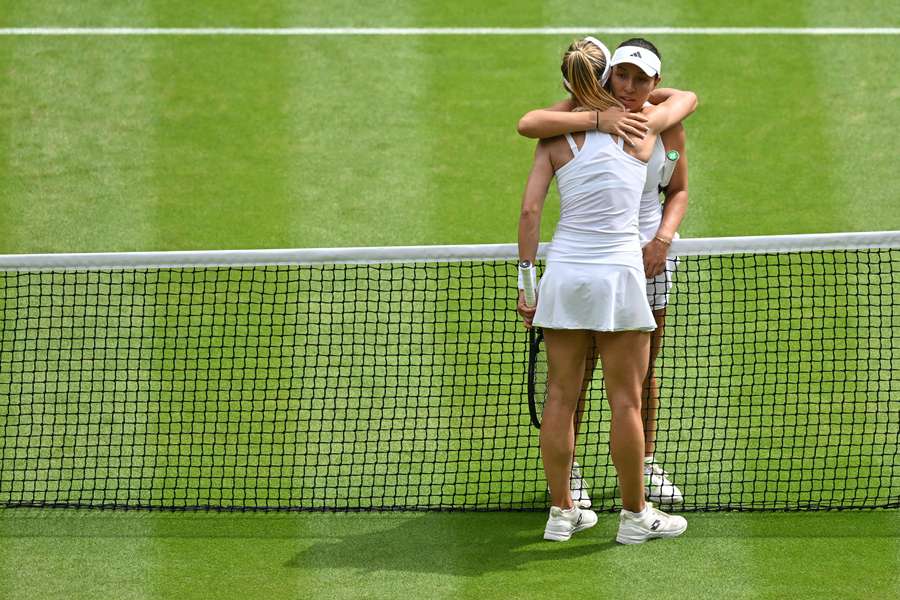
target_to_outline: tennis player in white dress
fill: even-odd
[[[656,325],[647,300],[637,216],[649,159],[658,134],[694,111],[697,97],[685,91],[646,111],[648,134],[627,151],[621,140],[596,131],[539,141],[525,192],[519,226],[519,260],[534,262],[538,244],[541,213],[551,178],[557,177],[562,213],[548,253],[545,272],[538,289],[536,310],[526,307],[521,292],[519,307],[527,326],[542,326],[548,360],[549,396],[544,408],[541,432],[541,451],[551,495],[551,508],[544,534],[545,539],[563,541],[598,522],[595,512],[574,506],[568,486],[575,440],[573,419],[581,387],[587,353],[592,343],[599,349],[611,411],[610,448],[619,481],[623,507],[616,540],[622,543],[639,543],[651,538],[679,536],[688,526],[682,517],[666,515],[644,500],[643,479],[644,434],[641,419],[641,387],[647,370],[650,334]],[[609,53],[598,40],[587,38],[571,45],[562,60],[564,81],[580,107],[599,112],[617,103],[602,86],[609,74]]]
[[[661,347],[669,297],[678,260],[667,256],[668,247],[676,236],[688,206],[687,163],[684,128],[679,122],[658,136],[649,159],[638,219],[648,298],[657,327],[651,335],[649,367],[642,390],[642,414],[645,436],[644,479],[645,497],[655,503],[674,504],[683,502],[683,495],[654,457],[659,401],[659,392],[655,372],[655,363]],[[652,59],[660,64],[658,48],[644,38],[632,38],[621,43],[610,62],[614,70],[606,87],[629,111],[610,110],[596,116],[587,113],[571,112],[576,107],[572,99],[560,102],[547,109],[530,111],[520,120],[519,130],[522,135],[535,138],[550,137],[583,130],[587,126],[596,125],[600,130],[638,140],[644,135],[646,118],[640,110],[650,105],[647,101],[651,97],[658,104],[677,90],[658,89],[661,64],[652,65],[644,59]],[[587,483],[577,462],[573,462],[570,486],[574,502],[585,509],[592,505]],[[665,212],[660,202],[661,181],[667,150],[676,150],[680,155],[673,175],[665,188]],[[575,430],[577,436],[588,385],[592,379],[597,357],[591,355],[588,359],[583,387],[575,417]]]

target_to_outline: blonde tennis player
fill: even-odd
[[[649,367],[642,389],[642,417],[645,435],[644,480],[646,498],[656,503],[675,504],[683,502],[683,494],[654,458],[659,400],[659,389],[655,374],[655,365],[661,346],[665,326],[666,312],[674,274],[678,264],[677,259],[667,257],[668,248],[675,237],[688,207],[686,140],[683,126],[679,122],[658,136],[648,163],[648,172],[642,196],[639,217],[639,226],[648,298],[657,326],[651,336]],[[648,102],[660,103],[670,96],[675,90],[657,89],[661,76],[661,61],[659,52],[655,45],[643,38],[632,38],[621,43],[611,58],[612,72],[606,87],[628,112],[611,110],[593,118],[600,129],[625,136],[629,143],[644,136],[646,118],[641,112]],[[590,115],[568,112],[575,108],[574,100],[568,99],[546,109],[529,112],[520,120],[519,131],[527,137],[551,137],[580,130],[590,123]],[[573,463],[570,485],[574,501],[582,507],[590,507],[591,501],[587,484],[577,463]],[[575,419],[576,436],[578,431],[586,393],[596,362],[596,357],[592,352],[588,359],[584,384]],[[667,152],[675,149],[680,156],[668,185],[664,187],[661,180]],[[664,192],[664,203],[660,205],[659,196],[661,188]]]
[[[628,148],[619,138],[593,130],[539,141],[525,191],[519,225],[519,260],[534,262],[537,249],[541,214],[551,178],[557,178],[561,205],[560,219],[547,255],[546,269],[538,288],[536,309],[528,309],[520,292],[519,309],[527,325],[543,327],[548,363],[549,397],[544,408],[540,442],[544,467],[551,493],[551,508],[544,534],[545,539],[567,541],[572,534],[597,524],[595,512],[573,505],[569,483],[574,444],[574,419],[589,349],[594,344],[602,361],[611,413],[610,450],[617,473],[623,505],[616,539],[621,543],[640,543],[650,538],[679,536],[688,526],[684,518],[663,513],[644,500],[643,485],[644,436],[641,415],[641,386],[647,371],[651,333],[656,326],[647,298],[637,218],[650,157],[658,134],[684,118],[696,107],[696,96],[688,92],[676,92],[658,106],[645,107],[647,134]],[[609,53],[597,39],[588,38],[571,44],[561,63],[564,81],[579,109],[601,111],[619,103],[602,87],[611,72]]]

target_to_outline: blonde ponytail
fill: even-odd
[[[563,77],[578,106],[584,109],[602,111],[614,106],[622,106],[603,86],[600,80],[606,67],[606,58],[600,49],[590,41],[586,39],[574,42],[564,55],[561,67]]]

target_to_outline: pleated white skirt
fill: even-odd
[[[534,324],[539,327],[551,329],[575,329],[607,332],[624,331],[653,331],[656,326],[647,298],[647,282],[641,270],[622,265],[569,263],[553,261],[548,263],[539,283],[537,305]]]

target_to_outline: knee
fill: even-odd
[[[569,382],[557,382],[549,383],[548,388],[549,396],[548,401],[557,404],[558,407],[565,409],[570,409],[574,411],[580,391],[580,385],[573,385]]]
[[[642,405],[640,396],[636,397],[620,398],[614,401],[610,402],[610,408],[613,415],[619,415],[640,414],[642,409]]]
[[[610,408],[613,414],[626,414],[632,411],[640,413],[642,405],[642,386],[624,386],[615,390],[610,389],[608,394]]]

